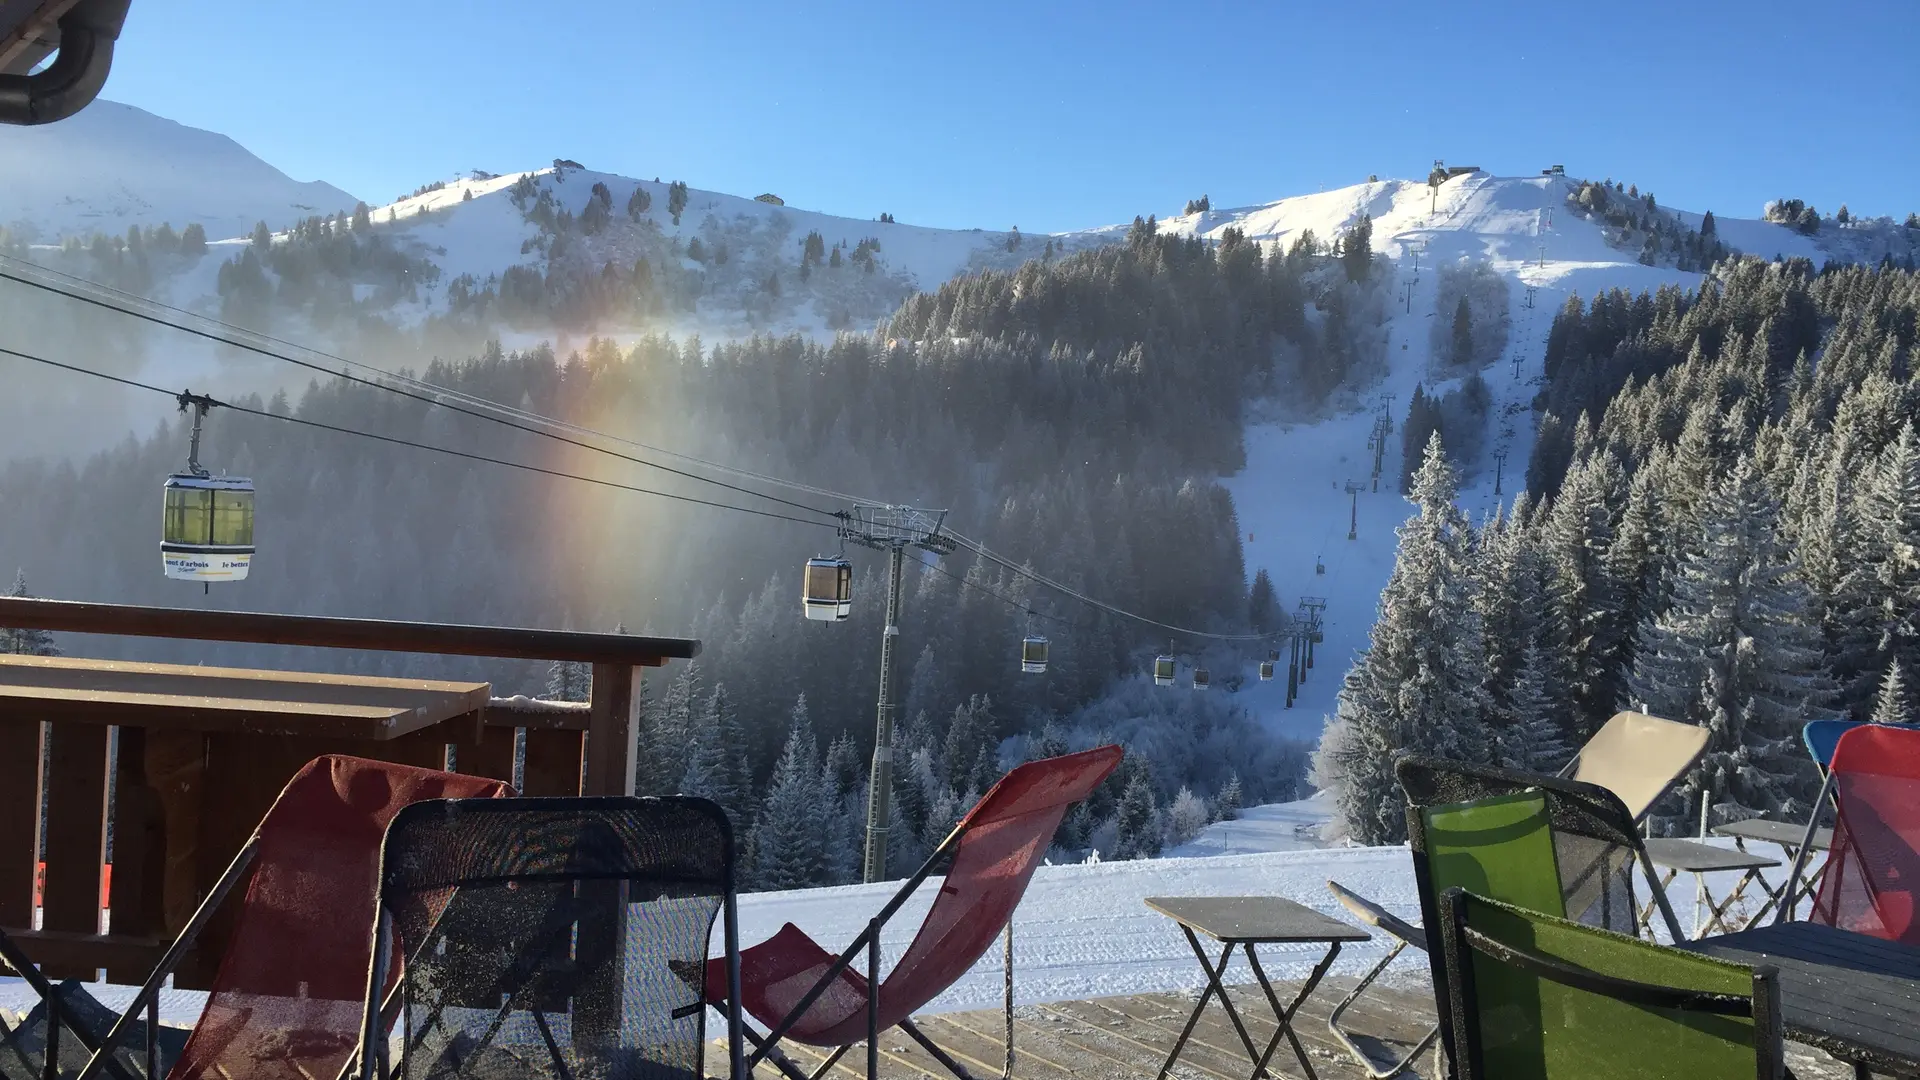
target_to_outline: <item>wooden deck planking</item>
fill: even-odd
[[[1154,1080],[1198,996],[1166,993],[1017,1006],[1015,1080]],[[1420,1039],[1434,1020],[1433,1001],[1418,989],[1375,985],[1344,1016],[1349,1030],[1381,1040],[1374,1049],[1399,1056]],[[924,1033],[981,1080],[998,1080],[1004,1064],[1004,1015],[996,1009],[921,1016],[916,1021]],[[1252,1070],[1241,1042],[1217,1001],[1210,1001],[1172,1073],[1179,1080],[1245,1080]],[[1364,1080],[1366,1074],[1327,1031],[1327,1013],[1353,987],[1354,979],[1329,977],[1308,998],[1295,1018],[1296,1032],[1318,1076],[1326,1080]],[[902,1031],[882,1034],[881,1080],[952,1080],[949,1074]],[[1258,1049],[1276,1030],[1270,1009],[1256,985],[1230,986],[1228,990]],[[1790,1065],[1801,1080],[1849,1080],[1852,1070],[1809,1048],[1788,1044]],[[865,1044],[850,1049],[827,1075],[838,1080],[865,1078]],[[1271,1076],[1293,1078],[1303,1074],[1284,1040],[1269,1067]],[[1438,1048],[1423,1053],[1401,1077],[1431,1080],[1438,1073]],[[791,1058],[810,1072],[826,1057],[816,1048],[796,1044],[785,1048]],[[706,1072],[724,1071],[724,1039],[712,1042]],[[1284,1005],[1299,991],[1300,981],[1275,981],[1274,989]],[[776,1068],[764,1063],[752,1073],[756,1080],[784,1080]]]

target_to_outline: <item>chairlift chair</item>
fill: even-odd
[[[1045,636],[1030,635],[1023,639],[1021,650],[1021,669],[1023,673],[1044,673],[1047,669],[1049,641]]]
[[[852,567],[846,559],[837,557],[817,557],[807,561],[803,573],[803,602],[804,614],[808,619],[818,621],[843,621],[851,615],[851,593]]]

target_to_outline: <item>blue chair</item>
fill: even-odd
[[[1835,749],[1842,735],[1855,728],[1861,726],[1861,722],[1840,720],[1823,720],[1807,723],[1803,729],[1803,742],[1824,776],[1828,772]]]
[[[1823,810],[1832,801],[1834,781],[1830,767],[1837,746],[1843,736],[1853,729],[1868,726],[1865,722],[1841,720],[1821,720],[1807,723],[1803,728],[1803,742],[1823,777],[1823,785],[1816,797],[1802,841],[1796,852],[1788,878],[1781,893],[1775,923],[1789,920],[1799,892],[1800,877],[1813,848]],[[1806,882],[1805,891],[1811,894],[1824,868]]]

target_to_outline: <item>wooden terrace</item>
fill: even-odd
[[[1193,991],[1016,1006],[1014,1080],[1155,1080],[1199,993]],[[1344,1016],[1342,1024],[1368,1034],[1361,1044],[1384,1060],[1404,1055],[1435,1021],[1434,1003],[1424,981],[1402,986],[1373,985]],[[922,1016],[915,1023],[979,1080],[1000,1078],[1005,1065],[1005,1016],[999,1009]],[[1328,1012],[1352,989],[1355,978],[1328,976],[1301,1007],[1294,1025],[1320,1080],[1367,1080],[1367,1073],[1335,1041],[1327,1029]],[[1217,1002],[1204,1013],[1171,1075],[1185,1080],[1247,1080],[1253,1066]],[[952,1080],[950,1075],[902,1034],[883,1035],[880,1076],[888,1080]],[[1819,1051],[1789,1043],[1789,1062],[1798,1080],[1851,1080],[1854,1071]],[[1235,1004],[1254,1039],[1263,1045],[1276,1028],[1256,986],[1230,986]],[[863,1046],[846,1055],[828,1075],[836,1080],[854,1080],[866,1076]],[[1440,1075],[1437,1048],[1420,1055],[1401,1076],[1429,1080]],[[794,1062],[811,1071],[825,1058],[811,1047],[785,1043]],[[1299,1077],[1298,1066],[1283,1052],[1269,1069],[1273,1076]],[[1274,980],[1274,989],[1289,1001],[1302,985],[1298,980]],[[724,1041],[715,1041],[708,1055],[708,1073],[725,1060]],[[755,1080],[783,1080],[775,1067],[764,1063],[753,1073]]]

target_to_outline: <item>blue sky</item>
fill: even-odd
[[[568,156],[596,169],[751,196],[769,190],[807,209],[941,226],[1063,230],[1170,212],[1205,192],[1217,207],[1246,205],[1381,176],[1421,177],[1435,157],[1517,174],[1562,161],[1574,175],[1620,178],[1679,208],[1754,217],[1768,197],[1802,197],[1828,215],[1845,201],[1857,215],[1920,211],[1920,68],[1912,54],[1915,0],[1656,4],[1440,3],[971,2],[963,4],[721,2],[330,0],[135,0],[105,96],[230,136],[297,179],[323,179],[377,202],[462,170],[513,171]]]

